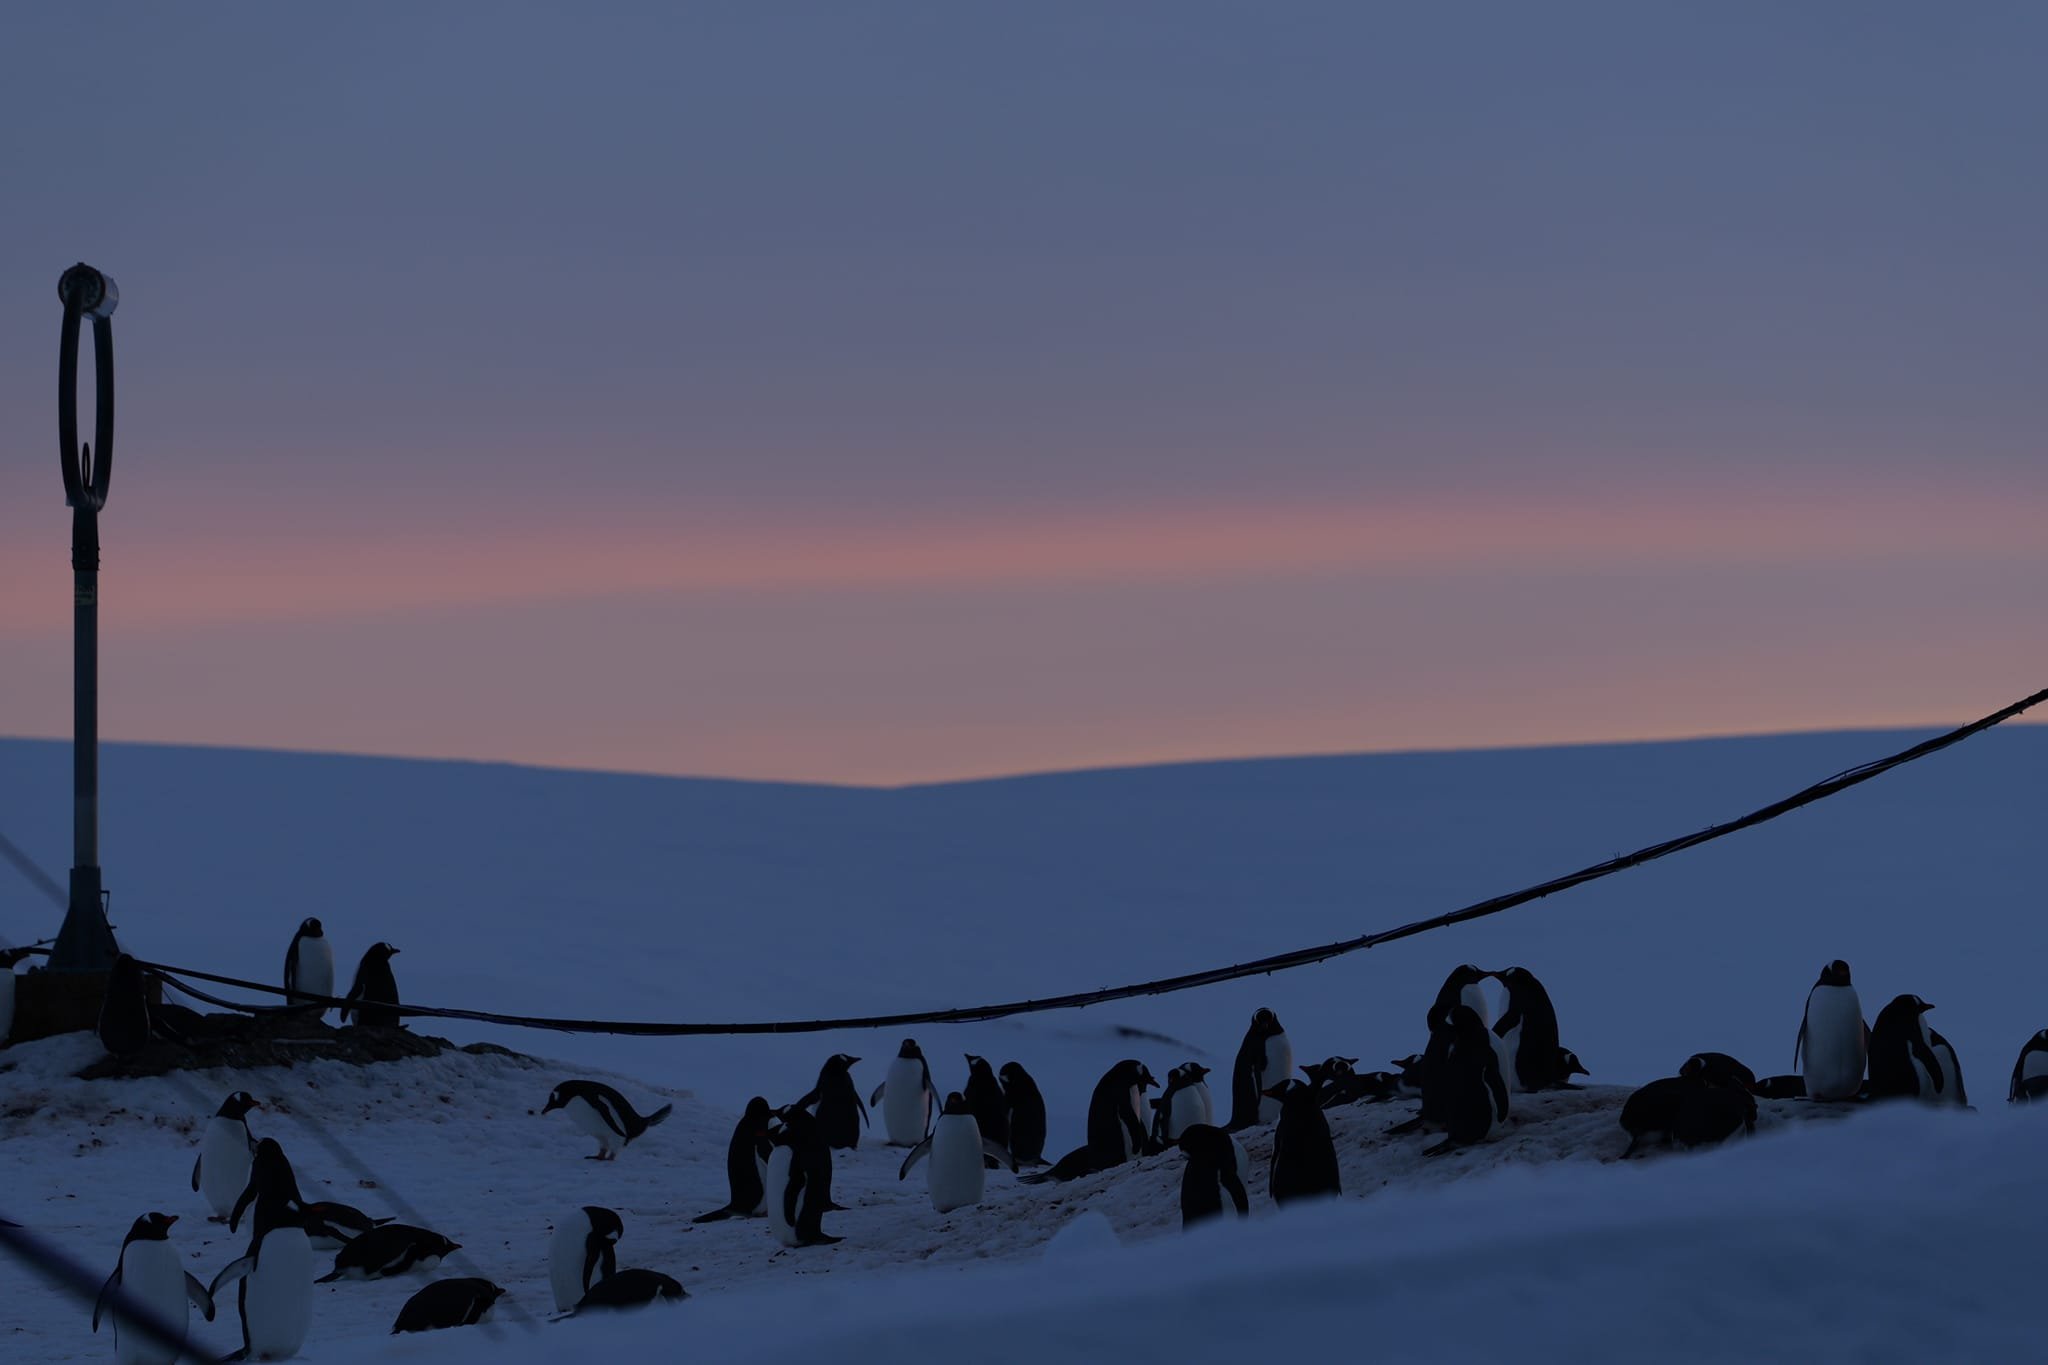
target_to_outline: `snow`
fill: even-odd
[[[940,1091],[959,1087],[969,1052],[1031,1068],[1052,1107],[1051,1157],[1078,1143],[1087,1090],[1118,1057],[1227,1066],[1254,1007],[1274,1006],[1303,1061],[1357,1055],[1365,1068],[1420,1048],[1422,1012],[1457,961],[1535,969],[1597,1086],[1515,1100],[1517,1122],[1485,1149],[1425,1161],[1423,1137],[1384,1137],[1409,1104],[1333,1112],[1347,1199],[1278,1215],[1263,1192],[1270,1130],[1251,1131],[1253,1219],[1179,1235],[1175,1154],[1065,1186],[1026,1187],[993,1172],[984,1206],[940,1217],[876,1129],[835,1167],[837,1246],[785,1252],[757,1219],[693,1227],[690,1216],[725,1204],[724,1145],[747,1095],[793,1100],[832,1051],[853,1052],[863,1094],[883,1075],[902,1032],[647,1040],[417,1025],[547,1056],[544,1062],[459,1053],[360,1070],[337,1063],[120,1082],[72,1079],[98,1048],[81,1036],[0,1052],[0,1209],[108,1268],[130,1221],[151,1208],[182,1215],[172,1237],[203,1279],[241,1251],[187,1187],[199,1125],[234,1088],[264,1100],[251,1126],[284,1142],[307,1193],[424,1223],[465,1247],[439,1274],[483,1274],[511,1290],[497,1327],[387,1342],[389,1323],[424,1278],[319,1287],[308,1360],[540,1360],[659,1341],[710,1359],[873,1358],[970,1338],[982,1359],[1044,1360],[1161,1351],[1188,1362],[1272,1349],[1274,1327],[1407,1360],[1496,1356],[1506,1321],[1521,1356],[1552,1359],[1720,1359],[1812,1352],[1900,1360],[2017,1350],[2027,1210],[2041,1207],[2034,1118],[2001,1104],[2013,1055],[2041,1024],[2033,978],[2048,932],[2033,913],[2044,732],[2006,729],[1760,831],[1507,915],[1281,977],[996,1024],[918,1030]],[[1203,765],[886,791],[634,778],[485,766],[116,746],[104,758],[105,854],[122,941],[144,955],[271,980],[299,918],[323,918],[344,978],[369,942],[398,942],[401,991],[437,1003],[567,1015],[744,1019],[979,1003],[1157,975],[1385,927],[1715,821],[1912,738],[1864,734],[1574,749]],[[1935,1000],[1982,1114],[1845,1110],[1767,1102],[1758,1136],[1715,1153],[1618,1163],[1620,1099],[1699,1049],[1730,1051],[1764,1073],[1787,1070],[1800,1008],[1822,962],[1847,957],[1870,1012],[1903,990]],[[693,1298],[652,1319],[546,1323],[548,1220],[586,1202],[623,1214],[620,1262],[675,1274]],[[61,745],[1,741],[0,830],[61,871],[69,768]],[[49,1362],[104,1358],[83,1306],[44,1313],[18,1267],[0,1262],[0,1352]],[[575,1075],[609,1081],[638,1106],[676,1112],[608,1164],[561,1115],[538,1115],[550,1087]],[[47,935],[55,919],[25,887],[0,894],[0,933]],[[232,1308],[200,1339],[233,1345]]]

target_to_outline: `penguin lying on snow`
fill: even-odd
[[[1758,1084],[1756,1076],[1750,1068],[1728,1054],[1716,1052],[1695,1053],[1679,1069],[1678,1076],[1702,1079],[1711,1084],[1731,1086],[1754,1093]]]
[[[629,1268],[608,1276],[593,1286],[571,1311],[573,1315],[595,1310],[617,1310],[638,1308],[657,1303],[679,1301],[688,1297],[681,1284],[668,1275],[647,1269]]]
[[[1187,1159],[1182,1179],[1181,1202],[1184,1229],[1206,1219],[1222,1216],[1224,1195],[1228,1194],[1239,1218],[1249,1215],[1249,1202],[1239,1166],[1238,1145],[1225,1131],[1210,1124],[1191,1124],[1181,1132],[1176,1143]]]
[[[818,1130],[829,1149],[849,1150],[858,1148],[861,1127],[868,1122],[868,1115],[850,1075],[850,1068],[861,1059],[841,1053],[827,1059],[812,1090],[791,1107],[798,1109],[814,1109]]]
[[[734,1217],[752,1217],[764,1212],[767,1164],[773,1148],[770,1132],[774,1114],[765,1098],[757,1096],[750,1099],[728,1145],[727,1168],[730,1198],[726,1206],[694,1218],[692,1222],[702,1224]]]
[[[596,1139],[600,1145],[598,1153],[589,1159],[606,1161],[615,1159],[617,1153],[650,1128],[657,1126],[669,1117],[673,1107],[667,1104],[643,1118],[615,1088],[599,1082],[587,1080],[570,1080],[555,1086],[542,1110],[543,1115],[561,1108],[575,1126]]]
[[[402,1308],[391,1330],[392,1334],[448,1329],[476,1324],[484,1320],[505,1290],[490,1281],[480,1278],[451,1278],[430,1283],[410,1297]]]
[[[1818,1100],[1847,1100],[1856,1098],[1863,1087],[1870,1031],[1864,1021],[1847,962],[1836,960],[1825,966],[1809,995],[1795,1046],[1794,1068],[1801,1070],[1807,1095]]]
[[[586,1296],[595,1281],[612,1275],[616,1270],[616,1245],[623,1235],[623,1222],[614,1210],[597,1206],[585,1206],[558,1221],[550,1240],[550,1285],[558,1312],[570,1312]]]
[[[908,1154],[898,1173],[901,1182],[919,1162],[929,1157],[929,1191],[935,1211],[942,1214],[980,1204],[985,1189],[986,1159],[1016,1169],[1005,1146],[983,1135],[963,1095],[952,1091],[946,1098],[941,1116],[933,1131]]]
[[[367,1232],[395,1221],[392,1217],[374,1218],[351,1206],[331,1201],[321,1201],[304,1205],[305,1223],[310,1243],[315,1250],[334,1251]]]
[[[2035,1033],[2023,1047],[2016,1061],[2009,1091],[2009,1103],[2033,1102],[2048,1096],[2048,1028]]]
[[[387,942],[378,942],[366,951],[359,963],[356,975],[338,1016],[342,1023],[350,1023],[351,1014],[359,1026],[391,1028],[403,1027],[401,1016],[396,1008],[400,999],[389,960],[401,951]]]
[[[1804,1077],[1795,1073],[1761,1078],[1756,1081],[1753,1092],[1758,1098],[1784,1100],[1806,1098],[1806,1090]]]
[[[1869,1088],[1872,1098],[1914,1097],[1929,1103],[1968,1106],[1961,1073],[1953,1047],[1926,1023],[1925,1015],[1935,1007],[1916,995],[1898,995],[1881,1010],[1871,1030],[1869,1044]]]
[[[1293,1049],[1273,1010],[1261,1007],[1253,1016],[1234,1063],[1232,1074],[1232,1114],[1227,1129],[1234,1132],[1262,1123],[1272,1123],[1278,1119],[1280,1104],[1270,1097],[1270,1088],[1291,1077],[1294,1069]]]
[[[439,1234],[406,1224],[392,1223],[372,1229],[344,1246],[337,1254],[333,1269],[314,1283],[327,1283],[342,1279],[366,1280],[393,1277],[415,1270],[431,1270],[461,1246]]]
[[[132,1306],[147,1313],[156,1326],[183,1335],[189,1322],[188,1306],[199,1308],[206,1322],[216,1319],[215,1303],[205,1286],[185,1270],[176,1250],[168,1240],[168,1231],[177,1216],[154,1212],[136,1219],[124,1240],[115,1268],[105,1283],[93,1310],[92,1329],[96,1332],[118,1289]],[[113,1315],[116,1358],[125,1365],[170,1365],[180,1356],[176,1347],[164,1345],[129,1322],[117,1309]]]
[[[1646,1139],[1653,1137],[1687,1148],[1717,1144],[1739,1131],[1753,1131],[1757,1111],[1749,1069],[1724,1054],[1708,1053],[1690,1058],[1678,1076],[1652,1081],[1631,1094],[1619,1115],[1619,1123],[1631,1138],[1622,1158],[1631,1157]]]
[[[1092,1091],[1086,1122],[1086,1144],[1063,1157],[1050,1169],[1019,1177],[1022,1183],[1038,1183],[1049,1180],[1066,1181],[1121,1165],[1135,1156],[1150,1154],[1152,1147],[1143,1119],[1143,1091],[1157,1084],[1148,1069],[1136,1059],[1125,1059],[1107,1071]]]
[[[1020,1166],[1036,1166],[1045,1164],[1043,1150],[1047,1135],[1047,1115],[1042,1095],[1034,1080],[1019,1063],[1012,1061],[1004,1064],[998,1073],[1003,1089],[1009,1135],[1009,1149],[1014,1162]]]
[[[906,1038],[901,1043],[897,1057],[892,1061],[884,1081],[876,1087],[868,1101],[868,1105],[881,1107],[887,1143],[894,1146],[915,1147],[930,1131],[932,1113],[937,1100],[926,1059],[915,1040]]]

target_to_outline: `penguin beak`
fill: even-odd
[[[167,1228],[178,1221],[178,1215],[167,1215],[162,1218],[162,1225]]]
[[[1282,1086],[1275,1086],[1261,1092],[1264,1096],[1278,1100],[1284,1098]]]

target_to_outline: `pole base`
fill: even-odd
[[[104,912],[100,868],[96,866],[74,866],[70,871],[69,907],[48,962],[49,971],[58,973],[81,972],[103,973],[110,969],[119,951]]]

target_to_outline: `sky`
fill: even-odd
[[[678,773],[882,783],[1213,756],[1545,743],[1962,720],[2040,686],[2039,603],[2047,578],[2048,179],[2039,174],[2048,14],[2036,5],[1566,3],[1138,4],[79,6],[10,15],[0,79],[0,734],[69,733],[68,522],[53,454],[57,274],[82,258],[116,278],[120,410],[104,548],[102,730],[113,738],[391,753]]]

